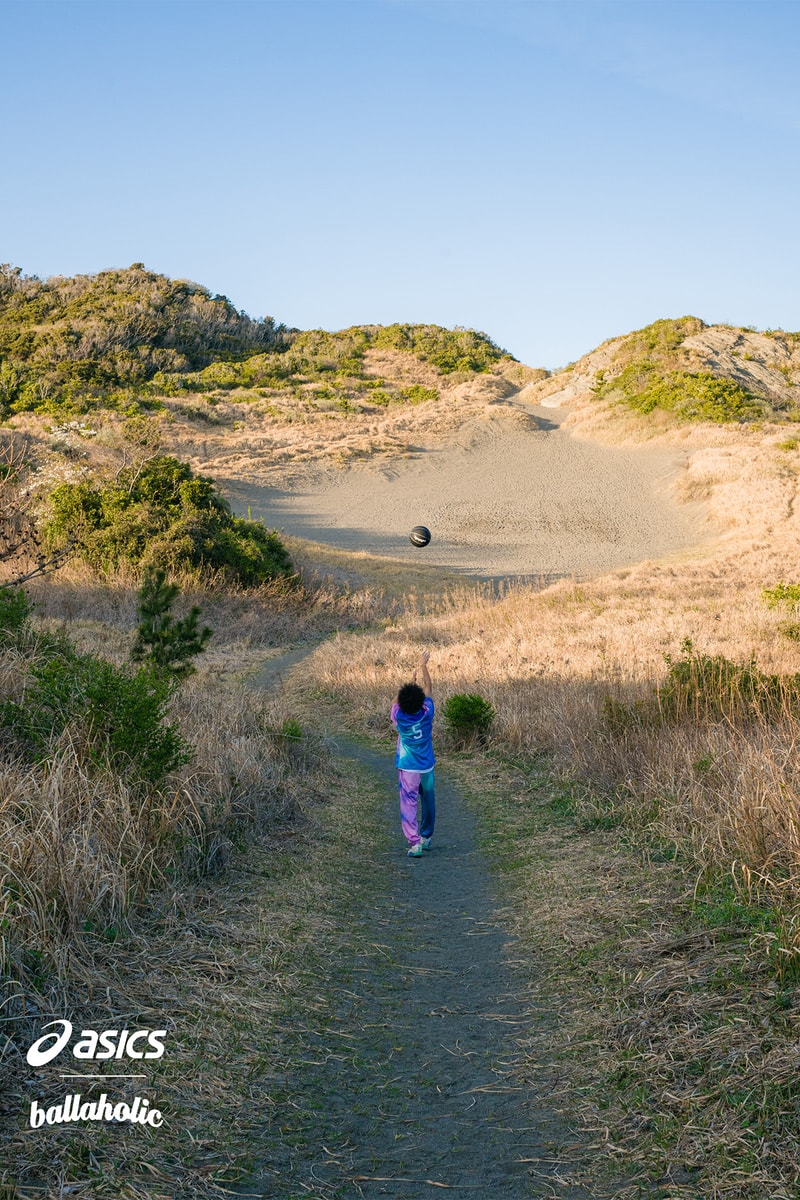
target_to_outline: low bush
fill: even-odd
[[[622,353],[630,354],[663,355],[668,354],[680,347],[686,338],[699,333],[707,327],[701,319],[690,315],[675,319],[660,319],[630,334],[624,341],[620,349]]]
[[[682,370],[670,370],[648,359],[634,359],[627,363],[619,374],[598,380],[594,390],[597,396],[615,398],[636,411],[646,414],[657,408],[671,412],[683,420],[705,420],[721,423],[742,419],[757,419],[764,416],[765,406],[759,398],[731,379],[720,378],[707,372],[694,373]]]
[[[9,586],[0,586],[0,646],[16,639],[24,627],[28,619],[30,611],[30,605],[27,595],[23,589]]]
[[[396,324],[375,329],[371,344],[378,348],[390,348],[410,351],[423,360],[438,368],[444,374],[460,371],[481,373],[489,371],[497,363],[504,359],[515,361],[509,354],[498,346],[484,333],[469,329],[447,329],[432,325]]]
[[[476,740],[484,741],[490,732],[495,716],[495,712],[491,704],[478,694],[471,694],[456,693],[443,704],[442,713],[448,730],[458,744],[465,745]]]
[[[782,623],[780,629],[783,635],[792,641],[800,641],[800,622],[798,618],[800,611],[800,585],[780,582],[772,588],[764,588],[761,596],[769,609],[781,609],[790,614],[793,619]]]
[[[401,394],[404,400],[411,404],[418,404],[438,400],[440,395],[435,389],[426,387],[421,385],[413,385],[402,389]]]
[[[32,639],[28,617],[18,618],[23,605],[6,600],[0,623],[7,645],[16,645],[28,655],[28,678],[21,701],[7,700],[0,705],[0,724],[13,736],[18,754],[33,761],[46,761],[66,733],[78,758],[90,766],[112,769],[130,781],[155,785],[192,756],[177,727],[168,721],[168,705],[174,689],[172,679],[149,668],[119,667],[92,654],[79,654],[65,636]]]
[[[667,676],[649,698],[627,702],[610,695],[604,698],[601,708],[601,726],[613,735],[620,735],[633,728],[686,721],[702,726],[718,721],[739,722],[756,719],[773,721],[800,708],[800,675],[779,675],[760,671],[753,657],[746,662],[736,662],[721,655],[708,655],[696,652],[690,639],[685,639],[681,646],[681,658],[675,659],[666,654]]]
[[[173,571],[211,572],[246,586],[255,586],[275,577],[288,577],[294,571],[291,560],[277,533],[256,522],[236,517],[209,479],[194,475],[190,467],[169,456],[156,456],[138,470],[127,468],[113,483],[99,484],[86,481],[60,484],[51,493],[44,531],[48,544],[56,548],[77,533],[82,557],[99,571],[113,570],[124,564],[147,567],[157,565]]]
[[[772,588],[763,588],[762,597],[769,608],[785,607],[795,612],[800,606],[800,584],[787,584],[780,582]]]
[[[711,656],[696,652],[690,639],[685,639],[681,646],[682,656],[676,660],[667,655],[668,676],[657,692],[658,711],[665,720],[676,721],[686,717],[706,721],[718,718],[738,720],[760,716],[770,718],[778,716],[787,704],[792,705],[800,699],[800,676],[783,676],[761,672],[753,658],[744,663],[737,663],[721,655]]]

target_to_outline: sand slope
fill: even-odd
[[[546,408],[501,406],[464,425],[452,441],[420,448],[406,457],[379,460],[343,467],[322,464],[299,471],[279,486],[222,479],[236,511],[246,512],[291,535],[337,546],[485,576],[586,576],[647,559],[669,555],[698,544],[708,534],[697,506],[679,506],[670,498],[670,486],[686,466],[686,454],[674,449],[610,447],[579,439],[559,425],[565,413]],[[412,548],[406,535],[415,524],[427,524],[434,536],[425,550]]]

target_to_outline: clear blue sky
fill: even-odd
[[[800,3],[769,0],[640,0],[618,3],[578,0],[107,0],[103,2],[0,0],[0,104],[4,166],[0,198],[0,258],[41,276],[92,272],[141,260],[151,269],[198,281],[256,317],[267,315],[302,328],[408,321],[477,327],[531,365],[561,366],[608,338],[662,317],[691,313],[710,321],[800,330]]]

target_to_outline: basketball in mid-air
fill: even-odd
[[[431,540],[431,533],[429,529],[420,525],[413,528],[409,535],[410,540],[413,545],[419,547],[425,547]]]

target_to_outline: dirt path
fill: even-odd
[[[520,1077],[518,1041],[547,1024],[550,1015],[521,1006],[530,965],[517,966],[497,914],[497,902],[468,807],[441,771],[437,776],[437,824],[432,850],[417,861],[407,858],[399,829],[393,756],[376,753],[337,736],[335,752],[355,766],[373,825],[365,819],[364,841],[356,854],[342,853],[345,891],[359,899],[352,912],[342,917],[352,925],[348,952],[326,978],[314,980],[310,989],[324,994],[323,1019],[301,1010],[283,1027],[280,1051],[286,1075],[264,1083],[274,1101],[282,1086],[281,1132],[269,1161],[237,1194],[284,1200],[306,1197],[418,1198],[452,1189],[479,1200],[513,1200],[557,1194],[569,1200],[582,1200],[586,1193],[559,1184],[560,1148],[576,1137],[548,1099],[556,1077],[545,1062],[534,1084]],[[276,685],[288,663],[281,656],[268,662],[253,682],[258,687]],[[365,897],[364,876],[372,877]]]

